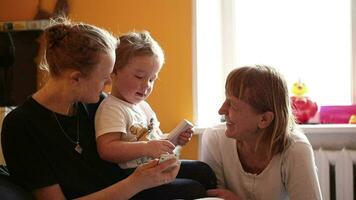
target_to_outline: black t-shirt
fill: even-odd
[[[70,199],[89,194],[109,186],[116,182],[125,178],[125,174],[116,164],[103,161],[99,157],[96,149],[94,123],[92,117],[92,113],[88,113],[87,106],[78,102],[77,114],[72,117],[56,114],[59,122],[68,136],[74,141],[76,141],[77,135],[77,121],[79,118],[79,133],[80,137],[79,141],[83,151],[81,154],[75,151],[75,144],[68,139],[60,128],[58,123],[54,117],[54,113],[41,105],[32,98],[29,98],[25,103],[17,108],[7,115],[3,122],[2,135],[2,147],[6,163],[13,178],[29,190],[32,190],[55,184],[59,184],[66,197]]]

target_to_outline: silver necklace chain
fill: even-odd
[[[54,112],[52,112],[55,119],[61,131],[66,138],[72,143],[76,145],[74,149],[80,154],[82,153],[82,146],[81,148],[80,143],[79,140],[80,142],[79,125],[79,113],[77,113],[77,128],[76,133],[77,137],[75,142],[68,134],[67,134],[59,121],[57,117],[57,114]]]

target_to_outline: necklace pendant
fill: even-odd
[[[80,154],[81,154],[83,150],[81,146],[78,144],[77,144],[75,148],[76,151]]]

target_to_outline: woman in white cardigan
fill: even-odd
[[[219,189],[210,190],[207,194],[225,199],[262,199],[266,200],[293,199],[322,199],[311,145],[303,133],[297,130],[291,110],[287,86],[283,77],[273,67],[263,66],[248,66],[233,70],[228,76],[226,82],[226,99],[220,109],[219,114],[225,116],[226,124],[209,129],[203,134],[202,159],[211,166],[217,175]]]

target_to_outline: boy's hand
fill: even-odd
[[[183,146],[190,141],[193,133],[193,130],[190,128],[183,132],[179,135],[177,145]]]
[[[170,142],[171,141],[165,140],[151,140],[146,143],[148,152],[148,156],[155,158],[159,158],[161,156],[159,155],[165,154],[167,153],[172,154],[174,149],[175,149],[175,145]]]

